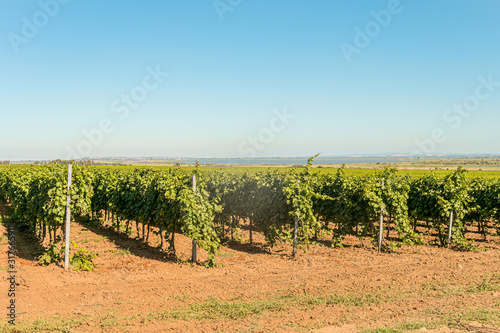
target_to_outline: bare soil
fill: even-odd
[[[176,235],[176,257],[158,247],[159,238],[151,234],[149,243],[109,228],[72,223],[72,240],[82,247],[99,254],[95,261],[97,267],[91,272],[66,271],[60,265],[38,266],[35,257],[40,249],[36,241],[20,230],[16,232],[18,255],[16,259],[17,280],[16,293],[17,326],[10,326],[2,313],[2,330],[8,332],[60,331],[65,332],[350,332],[369,330],[373,332],[424,331],[450,332],[455,331],[500,332],[500,247],[497,236],[475,242],[480,251],[464,252],[433,246],[402,247],[391,253],[379,253],[366,241],[348,238],[345,247],[334,249],[317,244],[311,246],[307,252],[299,251],[299,259],[292,259],[290,246],[280,246],[270,249],[263,244],[263,237],[254,234],[254,245],[248,245],[248,230],[240,230],[240,239],[226,242],[218,259],[219,267],[210,269],[190,263],[191,241],[181,235]],[[0,225],[0,276],[0,311],[7,313],[9,283],[7,269],[7,228]],[[200,261],[206,260],[206,254],[200,250]]]

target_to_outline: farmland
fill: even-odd
[[[71,193],[73,254],[84,254],[91,265],[69,272],[60,268],[60,258],[47,256],[47,249],[60,249],[66,197],[65,167],[56,165],[24,168],[3,168],[0,172],[0,193],[4,199],[1,218],[18,226],[19,264],[22,274],[20,304],[25,331],[70,329],[88,331],[99,329],[122,331],[140,331],[146,327],[154,331],[307,331],[318,329],[374,330],[389,326],[393,331],[426,328],[468,329],[479,323],[492,328],[500,324],[498,296],[500,284],[498,207],[500,203],[500,182],[462,169],[426,171],[421,175],[388,167],[374,170],[312,168],[312,158],[307,168],[241,171],[197,167],[187,168],[121,168],[75,166]],[[384,222],[382,253],[377,252],[380,215]],[[37,264],[42,253],[57,264],[44,267]],[[193,241],[197,242],[199,265],[191,262]],[[294,232],[298,242],[298,257],[293,258]],[[453,228],[448,231],[451,211]]]

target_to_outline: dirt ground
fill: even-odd
[[[498,235],[475,243],[482,250],[471,252],[461,252],[433,246],[402,247],[393,253],[377,253],[367,241],[362,244],[356,239],[347,239],[345,248],[334,249],[320,245],[312,245],[308,252],[299,251],[298,259],[291,258],[291,248],[287,246],[269,249],[262,244],[262,238],[254,235],[255,245],[248,245],[248,230],[240,230],[240,241],[229,241],[221,248],[220,267],[210,269],[189,263],[191,241],[180,235],[176,235],[177,259],[156,247],[160,239],[153,237],[147,245],[133,235],[129,237],[109,228],[72,223],[72,239],[78,245],[99,254],[95,270],[90,272],[67,271],[55,264],[44,267],[37,265],[35,257],[39,245],[18,229],[15,236],[18,255],[16,259],[16,326],[9,325],[3,314],[0,328],[6,332],[58,331],[63,332],[342,332],[456,331],[500,332],[500,248]],[[7,315],[9,280],[7,250],[7,228],[0,225],[0,276],[0,307]],[[201,260],[207,257],[201,250]]]

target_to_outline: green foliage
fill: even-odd
[[[498,222],[500,219],[500,182],[481,178],[475,178],[470,181],[469,186],[469,194],[470,198],[469,209],[466,214],[464,219],[471,225],[473,222],[477,222],[478,226],[478,231],[486,238],[490,233],[488,226],[489,221],[496,221],[497,230],[497,234],[500,234],[500,225]]]
[[[395,253],[401,247],[401,243],[396,242],[392,241],[388,241],[386,246],[386,250],[389,252]]]
[[[90,251],[86,250],[85,248],[81,248],[74,254],[70,256],[70,263],[73,267],[74,270],[79,271],[92,271],[96,266],[93,260],[99,255]],[[74,248],[78,248],[77,244],[73,243]]]
[[[36,166],[26,169],[5,169],[0,171],[0,196],[8,199],[12,204],[12,217],[17,220],[23,225],[28,227],[42,239],[47,228],[55,234],[64,224],[67,200],[67,166],[56,164],[45,166]],[[73,166],[73,183],[71,187],[71,201],[70,205],[72,213],[77,216],[84,215],[90,211],[90,203],[92,196],[92,189],[93,175],[85,166]]]
[[[146,225],[159,228],[159,233],[163,238],[163,232],[170,243],[171,250],[175,251],[172,240],[174,232],[180,232],[194,240],[198,241],[199,245],[209,252],[208,266],[214,266],[216,263],[215,259],[220,245],[219,239],[215,231],[214,219],[220,208],[205,189],[205,177],[196,169],[193,174],[197,176],[198,187],[195,193],[192,188],[192,176],[178,169],[173,169],[166,172],[158,172],[151,169],[138,169],[131,172],[110,172],[106,170],[95,172],[94,193],[91,203],[92,210],[96,213],[102,210],[112,213],[115,219],[115,227],[120,228],[120,220],[136,221]]]
[[[317,218],[317,215],[314,209],[314,201],[318,199],[331,199],[328,197],[320,194],[316,192],[317,182],[317,177],[311,172],[313,160],[320,154],[318,154],[308,159],[307,167],[301,173],[291,173],[287,180],[287,185],[283,190],[287,199],[287,203],[291,205],[292,209],[289,213],[290,218],[298,217],[299,225],[298,236],[300,242],[308,246],[310,242],[310,239],[316,236],[316,231],[321,230],[321,225]]]
[[[299,228],[298,235],[301,243],[307,245],[320,227],[314,208],[314,199],[319,195],[315,190],[317,177],[311,170],[314,157],[311,157],[308,162],[308,166],[299,172],[293,170],[287,173],[271,170],[264,172],[237,174],[231,174],[219,172],[214,172],[207,175],[207,189],[213,199],[221,203],[222,210],[215,218],[220,221],[231,221],[231,228],[235,228],[235,222],[248,219],[252,227],[264,234],[267,243],[273,246],[278,242],[290,242],[293,237],[294,216],[299,218]]]
[[[466,226],[463,218],[471,212],[471,206],[469,205],[471,201],[469,183],[466,178],[466,171],[460,167],[453,173],[443,178],[439,178],[432,174],[411,181],[408,204],[411,216],[415,223],[418,221],[427,221],[428,225],[437,231],[439,240],[442,246],[447,244],[450,214],[453,212],[453,216],[452,243],[459,248],[464,249],[473,249],[472,243],[465,238]]]
[[[198,245],[202,247],[209,252],[209,259],[206,266],[212,267],[216,265],[215,255],[218,254],[220,243],[219,238],[215,230],[214,218],[216,213],[220,211],[220,207],[209,201],[209,194],[205,190],[200,189],[195,192],[193,190],[184,188],[179,192],[178,201],[180,205],[180,217],[181,229],[184,235],[198,242]]]
[[[395,168],[388,167],[372,172],[349,176],[344,166],[337,170],[336,174],[319,172],[311,167],[317,155],[310,158],[305,168],[270,169],[250,172],[205,171],[198,165],[189,172],[180,168],[165,169],[161,171],[148,168],[112,171],[108,169],[74,166],[71,200],[72,214],[99,223],[105,214],[117,230],[125,230],[127,236],[131,234],[130,222],[144,225],[142,239],[147,240],[146,228],[155,227],[153,232],[169,243],[169,249],[175,253],[174,239],[175,233],[181,233],[194,240],[210,254],[206,266],[215,266],[221,240],[229,227],[233,237],[242,226],[242,221],[249,221],[251,229],[262,233],[268,245],[293,242],[294,217],[299,219],[298,240],[305,250],[316,237],[328,234],[332,239],[332,246],[340,246],[347,235],[377,240],[381,212],[397,233],[398,239],[390,239],[383,248],[393,252],[403,244],[413,245],[424,243],[417,225],[424,220],[430,231],[436,232],[441,245],[447,245],[450,212],[454,212],[454,223],[452,231],[452,245],[459,249],[473,249],[472,243],[465,237],[468,227],[477,224],[480,231],[485,237],[490,233],[488,226],[492,221],[500,231],[500,182],[478,178],[470,180],[466,178],[467,172],[461,168],[452,173],[448,172],[443,176],[432,172],[421,177],[402,176]],[[66,200],[67,166],[51,165],[26,168],[0,169],[0,197],[7,199],[12,205],[12,216],[29,228],[42,239],[48,234],[56,246],[54,237],[64,224]],[[52,247],[40,261],[48,264],[57,259],[57,250]],[[192,190],[192,175],[197,178],[197,190]]]
[[[411,229],[407,205],[410,186],[407,177],[398,177],[396,169],[389,167],[372,175],[357,177],[346,177],[344,166],[338,170],[336,175],[320,175],[317,191],[325,196],[315,201],[315,208],[321,219],[325,221],[325,229],[331,221],[338,226],[333,231],[333,238],[332,245],[341,246],[342,239],[347,235],[352,235],[360,237],[368,237],[374,240],[378,239],[377,235],[379,226],[379,221],[381,212],[387,217],[391,217],[399,237],[405,243],[411,245],[423,243],[421,238]]]
[[[62,260],[64,259],[64,247],[60,247],[60,245],[56,242],[54,242],[54,243],[50,245],[48,249],[41,255],[37,257],[37,264],[43,266],[47,266],[53,263],[58,263]]]

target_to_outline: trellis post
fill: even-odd
[[[383,237],[383,210],[381,207],[380,216],[379,233],[379,244],[378,251],[381,252],[381,249]],[[382,182],[382,191],[385,184],[385,180],[383,177]]]
[[[70,194],[72,179],[72,164],[69,164],[68,167],[67,190],[67,201],[66,212],[65,235],[65,261],[64,265],[65,269],[69,269],[69,257],[70,237],[70,226],[71,212],[70,208],[71,200],[71,194]]]
[[[453,220],[453,211],[450,212],[449,228],[448,243],[448,247],[450,246],[452,238],[452,234]]]
[[[192,242],[192,259],[193,263],[197,263],[197,241],[193,239]],[[192,181],[193,185],[193,192],[196,192],[197,187],[196,184],[196,175],[193,175]]]
[[[294,236],[293,253],[293,257],[296,258],[297,258],[297,254],[298,238],[298,216],[299,215],[295,214],[294,227]]]

